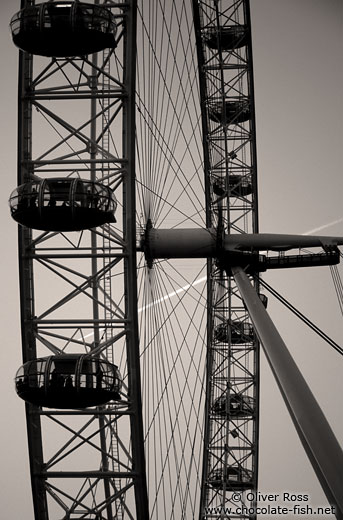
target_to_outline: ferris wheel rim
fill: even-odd
[[[151,244],[149,241],[149,236],[152,236],[152,232],[157,235],[159,231],[159,225],[150,212],[150,201],[146,205],[149,209],[143,222],[138,225],[139,229],[142,229],[141,242],[144,244],[139,247],[143,248],[148,266],[146,273],[147,278],[153,279],[155,284],[155,279],[160,268],[169,263],[170,262],[161,260],[159,261],[153,259]],[[164,287],[155,298],[151,297],[146,304],[140,306],[140,309],[144,308],[151,309],[152,307],[161,306],[166,300],[169,301],[174,298],[175,304],[176,306],[180,305],[180,297],[177,295],[182,295],[188,290],[193,288],[197,284],[200,279],[206,281],[207,277],[200,273],[196,277],[185,285],[186,280],[180,282],[170,289]],[[138,114],[141,115],[143,121],[149,128],[149,124],[154,129],[154,124],[148,118],[144,112],[145,108],[142,104],[141,94],[138,94],[138,100],[137,104]],[[207,193],[207,201],[204,205],[204,214],[206,214],[205,206],[207,208],[207,222],[211,222],[211,217],[209,220],[209,216],[211,213],[211,208],[209,194],[209,184],[205,175],[206,188],[202,187],[203,191]],[[198,96],[201,100],[198,107],[201,107],[203,115],[203,120],[207,118],[209,109],[205,102],[203,96]],[[184,212],[181,212],[182,216],[179,220],[180,231],[182,231],[186,221]],[[207,307],[211,307],[211,300],[209,300],[205,293],[206,288],[200,297],[205,301],[207,300]],[[152,196],[156,195],[156,190],[148,185],[147,191]],[[207,476],[202,476],[202,488],[204,489],[207,485]],[[178,225],[174,221],[173,226],[169,226],[175,231],[175,236],[177,236]],[[142,183],[138,173],[138,190],[143,182]],[[197,50],[203,44],[197,40]],[[191,214],[188,220],[191,224],[193,219],[193,214]],[[200,224],[200,228],[205,228],[205,220]],[[162,135],[157,132],[157,137],[161,137],[161,141],[164,142]],[[202,142],[206,141],[206,135],[201,137]],[[175,255],[182,257],[182,246],[180,246],[180,255]],[[165,228],[166,224],[162,221],[161,227]],[[207,408],[207,413],[210,414],[210,407]],[[145,353],[148,348],[144,347],[143,352]],[[254,226],[255,231],[257,229],[256,222]],[[165,229],[161,229],[161,234],[166,230]],[[151,35],[151,40],[153,40],[155,36]],[[156,106],[152,103],[152,109]],[[158,172],[162,177],[163,173]],[[204,129],[204,125],[202,123],[202,129]],[[161,199],[166,200],[166,198],[161,197]],[[143,335],[141,332],[141,342]],[[209,136],[209,132],[207,129],[207,133]],[[223,95],[222,93],[222,99],[224,99]],[[155,56],[157,52],[152,56]]]

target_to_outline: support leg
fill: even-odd
[[[302,443],[330,504],[336,508],[335,516],[339,520],[343,520],[343,452],[333,432],[316,400],[272,321],[242,268],[234,267],[232,271],[236,283],[247,308],[256,331],[283,397]]]

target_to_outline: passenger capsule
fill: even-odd
[[[252,194],[252,184],[250,178],[246,176],[238,175],[230,175],[228,183],[229,185],[229,197],[243,197]]]
[[[209,484],[213,487],[219,489],[223,489],[225,484],[228,489],[239,490],[244,490],[253,487],[252,476],[251,470],[246,469],[239,466],[230,466],[226,468],[226,471],[222,468],[215,470],[210,474],[209,479]]]
[[[253,325],[247,322],[235,320],[230,323],[222,323],[215,327],[214,333],[214,337],[216,341],[224,343],[229,343],[230,339],[232,344],[242,344],[251,342],[255,340]]]
[[[15,377],[16,393],[24,400],[34,405],[51,408],[65,409],[69,408],[76,409],[102,405],[112,400],[120,400],[121,378],[118,368],[109,362],[98,358],[93,358],[88,355],[64,354],[41,358],[29,361],[19,368]]]
[[[240,124],[249,120],[251,116],[250,106],[249,102],[247,98],[243,98],[236,100],[226,100],[223,107],[223,104],[219,102],[209,107],[209,118],[216,123],[232,125],[236,124]]]
[[[253,190],[252,183],[250,177],[245,175],[229,175],[227,182],[223,179],[217,179],[213,184],[213,193],[219,197],[223,197],[227,195],[230,197],[244,197],[251,194]]]
[[[89,4],[77,1],[55,1],[50,1],[26,7],[13,16],[10,25],[14,44],[21,49],[33,54],[50,57],[62,57],[81,56],[101,51],[107,48],[115,48],[115,35],[116,26],[114,17],[110,10],[103,6]]]
[[[254,412],[255,405],[255,401],[253,397],[246,395],[238,393],[230,394],[228,406],[227,405],[227,395],[228,394],[224,393],[214,401],[212,408],[212,412],[213,414],[225,417],[229,416],[232,418],[239,418],[243,417],[252,416]]]
[[[12,216],[18,223],[33,229],[62,232],[69,231],[78,231],[95,227],[108,223],[115,222],[114,214],[117,204],[114,194],[109,187],[96,182],[74,178],[53,178],[44,180],[32,181],[21,185],[12,192],[9,201]]]
[[[206,31],[203,36],[204,41],[207,46],[212,49],[220,49],[224,51],[228,51],[240,48],[248,44],[248,31],[246,26],[237,24],[232,26],[223,26],[218,29],[216,28],[211,28]]]

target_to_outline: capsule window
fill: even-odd
[[[49,2],[43,5],[43,27],[46,29],[51,28],[58,31],[70,30],[71,24],[71,4],[61,4]]]
[[[20,11],[13,16],[11,22],[11,29],[13,34],[16,35],[23,29],[26,31],[34,31],[38,29],[40,21],[39,12],[39,6],[29,6],[24,10]]]
[[[88,359],[84,359],[81,367],[80,378],[80,388],[87,388],[89,389],[98,388],[98,381],[102,382],[101,381],[102,373],[101,375],[101,370],[98,369],[96,361]]]
[[[59,361],[56,357],[51,363],[49,371],[49,390],[58,392],[58,390],[75,388],[75,360],[70,360],[69,362],[64,359],[63,362]]]
[[[57,181],[52,180],[48,180],[44,183],[43,196],[43,206],[47,206],[51,208],[61,206],[70,206],[70,191],[71,185],[70,181],[57,180]]]
[[[44,388],[45,382],[46,360],[42,359],[34,360],[29,362],[24,365],[18,370],[15,378],[16,386],[18,393],[29,389],[40,388]]]

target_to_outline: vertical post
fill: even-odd
[[[253,199],[252,204],[254,213],[252,223],[252,229],[253,233],[258,233],[259,227],[258,198],[258,187],[257,164],[256,128],[255,107],[254,75],[252,44],[252,38],[251,29],[252,31],[250,8],[250,0],[244,0],[244,9],[246,24],[248,28],[247,62],[248,70],[248,79],[249,99],[252,117],[250,119],[250,132],[252,137],[251,144],[251,171],[253,191]]]
[[[33,319],[35,314],[34,299],[33,268],[33,259],[27,254],[32,242],[32,229],[18,225],[19,282],[20,286],[22,352],[23,362],[36,358],[36,343],[34,333]],[[19,57],[18,119],[18,173],[17,177],[19,185],[30,181],[32,154],[32,104],[26,93],[31,89],[33,64],[31,55],[20,50]],[[41,422],[36,406],[25,403],[28,444],[30,461],[31,484],[33,499],[34,514],[37,520],[48,520],[48,507],[44,480],[39,475],[43,466],[43,456]],[[26,4],[25,0],[21,0],[22,10]],[[34,252],[33,247],[30,252]]]
[[[126,35],[124,55],[125,64],[124,69],[125,73],[124,82],[126,88],[127,96],[123,103],[123,156],[126,161],[126,169],[123,187],[123,214],[124,236],[126,246],[125,250],[124,271],[126,292],[125,297],[126,314],[128,318],[128,328],[126,333],[128,380],[130,407],[130,416],[133,469],[135,473],[134,481],[135,499],[137,515],[141,520],[149,520],[148,499],[145,464],[140,371],[137,301],[136,231],[135,184],[135,90],[136,66],[136,30],[137,4],[136,0],[131,0],[125,13]]]
[[[343,452],[321,409],[291,355],[245,273],[241,267],[233,267],[232,273],[246,305],[256,331],[294,424],[306,452],[330,504],[336,507],[336,519],[343,520]]]
[[[90,168],[91,180],[96,182],[96,166],[95,161],[97,152],[96,145],[96,107],[97,99],[95,95],[97,91],[97,76],[96,74],[98,62],[98,57],[96,53],[92,55],[92,74],[90,79],[92,95],[91,100],[91,117],[90,140],[90,158],[92,159]],[[92,284],[93,308],[94,330],[94,348],[98,347],[100,342],[99,325],[99,300],[98,281],[96,277],[98,270],[97,255],[97,234],[91,229],[91,241],[92,257],[91,262]],[[101,450],[102,470],[106,473],[109,469],[107,451],[106,435],[104,425],[104,417],[99,415],[100,442]],[[106,500],[106,508],[108,520],[112,520],[113,516],[111,502],[111,491],[109,482],[109,478],[104,477],[104,489]],[[95,4],[100,3],[96,0]]]

